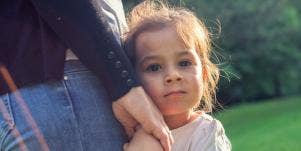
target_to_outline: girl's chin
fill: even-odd
[[[162,115],[165,117],[171,117],[185,115],[189,114],[190,111],[185,110],[181,109],[183,110],[178,110],[170,109],[172,110],[165,109],[167,110],[161,110]]]

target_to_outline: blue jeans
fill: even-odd
[[[121,126],[114,117],[111,107],[111,101],[108,100],[107,94],[98,78],[81,64],[79,61],[69,61],[65,63],[64,79],[60,81],[49,81],[39,84],[31,85],[20,89],[16,92],[9,94],[5,94],[1,96],[0,105],[1,109],[0,120],[0,144],[1,150],[21,150],[38,151],[42,150],[63,151],[117,151],[122,150],[122,145],[126,142],[126,137]]]

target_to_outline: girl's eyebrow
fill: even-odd
[[[178,56],[181,56],[192,55],[190,51],[180,51],[182,52],[178,53]]]
[[[150,56],[146,56],[139,60],[138,63],[141,64],[149,60],[154,60],[160,57],[157,55],[148,55]]]
[[[143,64],[145,62],[149,60],[154,60],[160,58],[160,56],[158,55],[148,55],[150,56],[146,56],[139,60],[138,62],[139,64]],[[188,56],[186,55],[191,56],[192,55],[190,51],[185,50],[180,52],[176,55],[179,56]]]

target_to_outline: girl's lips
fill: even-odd
[[[186,93],[185,91],[170,91],[172,92],[168,92],[168,93],[164,95],[164,97],[173,96],[178,96],[182,95]]]

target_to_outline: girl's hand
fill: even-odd
[[[163,151],[163,149],[159,141],[152,136],[153,135],[147,134],[141,127],[140,129],[136,131],[133,137],[130,142],[125,144],[123,148],[124,148],[124,151]]]

